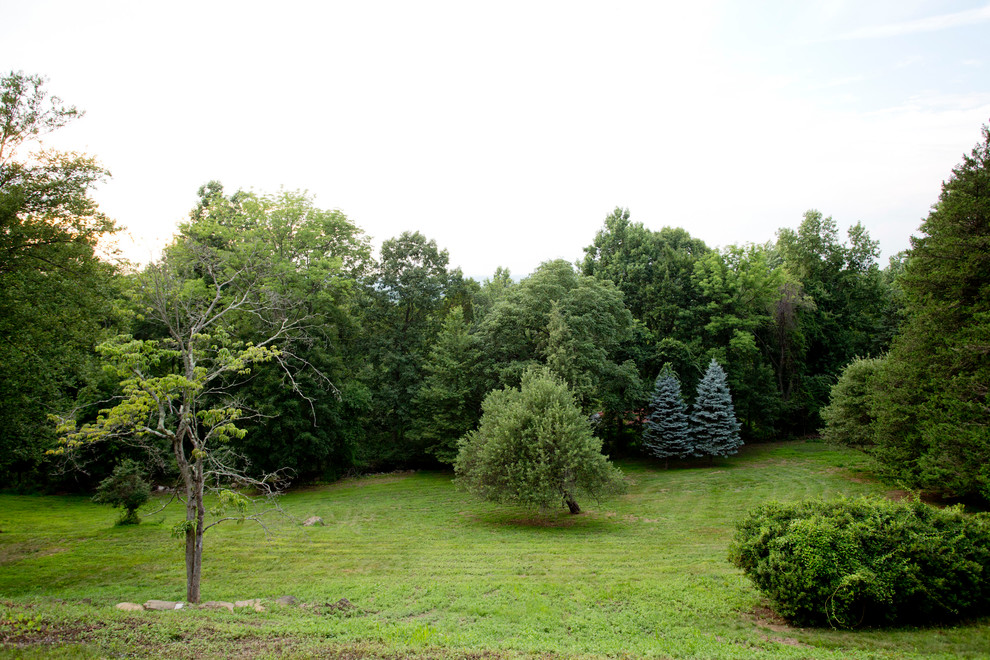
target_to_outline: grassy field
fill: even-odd
[[[298,520],[280,519],[269,539],[258,526],[229,524],[208,531],[204,553],[203,600],[266,599],[266,611],[119,612],[112,607],[120,601],[181,600],[185,592],[181,542],[170,537],[170,527],[182,513],[177,508],[134,527],[113,527],[116,512],[80,497],[0,496],[0,655],[7,657],[103,657],[119,655],[173,657],[589,657],[836,658],[989,657],[990,621],[976,621],[959,627],[846,632],[790,628],[773,616],[749,582],[725,558],[735,521],[763,501],[885,492],[866,476],[861,455],[811,442],[747,447],[739,456],[708,466],[661,469],[648,462],[620,462],[631,484],[627,496],[605,503],[581,502],[586,512],[574,517],[563,511],[543,519],[524,510],[500,508],[476,501],[453,488],[446,473],[406,473],[350,479],[333,485],[293,492],[283,499],[284,509]],[[280,607],[272,602],[282,595],[293,595],[313,607]],[[325,527],[302,527],[297,521],[312,515],[322,516]],[[355,606],[347,610],[327,606],[343,597]]]

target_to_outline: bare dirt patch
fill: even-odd
[[[768,641],[795,647],[810,648],[810,646],[793,637],[785,636],[778,633],[791,633],[803,630],[791,626],[780,616],[770,608],[764,606],[760,606],[745,614],[745,618],[760,627],[779,634],[773,635],[761,633],[761,637]]]

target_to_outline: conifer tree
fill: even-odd
[[[874,453],[886,474],[914,488],[928,489],[950,497],[979,496],[990,502],[990,336],[990,125],[983,125],[982,139],[954,170],[943,186],[939,200],[920,228],[921,235],[914,237],[901,280],[907,318],[880,370],[872,394]]]
[[[740,427],[735,414],[725,372],[715,359],[712,359],[704,377],[699,384],[690,419],[692,437],[695,455],[715,457],[735,454],[743,444],[739,434]]]
[[[680,382],[670,363],[666,363],[656,379],[654,390],[648,405],[648,413],[643,434],[643,445],[646,452],[653,457],[664,459],[666,468],[670,458],[684,458],[694,454],[688,420],[687,407],[682,398]]]

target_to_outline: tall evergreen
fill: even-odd
[[[648,405],[648,413],[643,434],[643,445],[646,452],[653,457],[664,459],[666,468],[669,458],[684,458],[694,454],[688,420],[687,407],[682,398],[680,382],[670,363],[666,363],[656,379],[654,390]]]
[[[903,289],[907,319],[882,366],[874,393],[876,455],[886,474],[913,487],[929,489],[951,496],[978,495],[990,501],[990,342],[990,125],[983,126],[982,139],[943,184],[941,196],[912,242],[900,284]]]
[[[728,455],[736,453],[743,443],[739,433],[740,426],[737,420],[728,386],[725,372],[715,359],[711,360],[705,375],[698,386],[696,397],[690,418],[692,438],[696,455],[715,457]]]

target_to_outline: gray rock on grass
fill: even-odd
[[[182,609],[185,606],[183,602],[156,600],[147,600],[143,605],[145,609],[150,610],[162,611]]]

